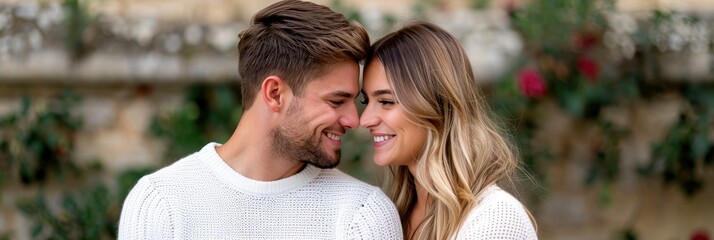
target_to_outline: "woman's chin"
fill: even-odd
[[[383,167],[390,166],[391,161],[389,161],[389,160],[376,157],[375,157],[373,161],[376,165]]]

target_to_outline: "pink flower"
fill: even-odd
[[[525,96],[532,98],[537,98],[543,96],[547,91],[547,87],[545,82],[543,78],[537,70],[527,68],[520,71],[517,81],[521,91]]]
[[[709,240],[710,238],[708,232],[705,230],[698,230],[694,232],[693,232],[691,236],[690,237],[691,240]]]
[[[576,61],[577,68],[582,75],[592,82],[593,82],[597,81],[599,74],[599,65],[593,60],[589,58],[585,57],[581,57]]]

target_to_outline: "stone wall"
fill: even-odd
[[[631,126],[631,136],[622,141],[622,149],[627,149],[620,154],[618,182],[612,187],[613,194],[608,204],[601,201],[601,185],[597,184],[590,186],[586,186],[587,168],[593,160],[589,154],[589,150],[596,138],[596,128],[574,120],[556,107],[555,103],[545,105],[540,111],[540,119],[545,127],[539,131],[536,141],[540,141],[549,146],[555,146],[554,153],[557,157],[547,171],[549,182],[549,193],[543,196],[542,203],[536,211],[540,222],[541,237],[545,239],[587,239],[622,239],[624,230],[631,227],[640,239],[688,239],[693,232],[700,230],[714,231],[714,208],[710,203],[714,198],[714,187],[707,185],[692,198],[687,198],[680,188],[674,185],[665,185],[662,179],[641,177],[637,173],[637,167],[643,165],[652,158],[650,149],[653,144],[661,141],[684,109],[683,99],[676,96],[670,96],[654,102],[636,104],[606,109],[606,115],[619,125]],[[702,169],[707,184],[714,179],[714,169]]]
[[[62,10],[60,1],[0,0],[0,115],[20,109],[20,96],[27,95],[41,104],[70,86],[83,99],[74,112],[84,120],[83,128],[77,135],[78,146],[74,157],[80,162],[100,160],[111,173],[138,166],[160,166],[166,144],[148,132],[149,122],[157,116],[177,109],[182,102],[188,85],[196,83],[234,82],[237,78],[235,45],[237,33],[247,26],[251,14],[275,1],[181,0],[115,0],[89,1],[87,8],[92,20],[78,41],[85,45],[81,49],[69,48],[63,36],[69,30],[62,24],[68,15]],[[585,164],[590,160],[586,154],[594,130],[570,118],[553,106],[542,106],[542,120],[547,127],[540,132],[539,141],[558,148],[548,173],[549,186],[541,186],[545,191],[530,205],[539,222],[539,233],[542,239],[616,239],[618,232],[632,225],[642,239],[686,239],[695,230],[704,229],[714,234],[714,187],[707,185],[694,198],[688,199],[676,187],[663,185],[659,180],[645,179],[636,175],[633,169],[637,164],[650,158],[648,147],[664,137],[664,132],[682,110],[681,98],[673,96],[654,103],[641,103],[607,110],[614,122],[634,128],[633,136],[624,142],[626,152],[622,153],[620,182],[614,187],[611,205],[602,205],[598,199],[598,186],[585,186]],[[461,40],[480,80],[491,82],[508,72],[512,62],[518,59],[524,47],[516,32],[512,30],[501,7],[510,2],[506,0],[492,1],[489,9],[476,11],[466,7],[471,1],[436,0],[434,9],[428,12],[428,19],[446,28]],[[416,16],[411,9],[424,1],[412,0],[387,1],[371,0],[342,0],[342,4],[360,13],[374,40],[392,28],[384,20],[392,17],[399,23]],[[714,3],[705,1],[623,0],[617,3],[623,11],[637,14],[658,7],[672,8],[704,13],[714,11]],[[24,193],[17,185],[2,190],[3,204],[0,208],[0,232],[18,228],[18,239],[29,238],[27,221],[7,203]],[[689,65],[670,57],[661,58],[681,65],[672,68],[673,74],[687,66],[700,65],[697,79],[711,79],[710,53],[686,56]],[[363,167],[373,174],[362,178],[376,185],[382,173],[371,162],[367,152]],[[706,172],[707,183],[714,183],[714,172],[709,168]],[[365,130],[357,130],[356,136],[365,137]],[[327,5],[333,1],[315,1]]]

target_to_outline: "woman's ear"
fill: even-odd
[[[275,112],[279,112],[282,107],[286,106],[287,101],[286,100],[288,96],[291,92],[289,88],[281,78],[277,76],[273,75],[266,77],[261,86],[260,95],[262,99],[266,105],[270,110]]]

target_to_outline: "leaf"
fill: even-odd
[[[573,116],[577,118],[581,117],[583,114],[585,106],[584,97],[580,95],[574,91],[569,92],[565,92],[563,97],[561,100],[561,104],[565,109],[569,113]]]
[[[701,180],[695,179],[685,179],[687,180],[683,180],[680,184],[680,186],[684,192],[687,197],[691,197],[700,190],[703,186]]]
[[[33,238],[38,238],[41,233],[43,229],[43,225],[41,224],[34,224],[31,231],[31,234]]]
[[[704,159],[709,149],[709,145],[710,145],[707,131],[700,131],[696,133],[695,134],[694,138],[692,141],[691,150],[692,154],[695,159]]]
[[[598,197],[599,197],[599,201],[602,205],[607,206],[611,204],[612,200],[612,192],[611,183],[607,182],[604,183],[600,185]]]
[[[471,7],[474,9],[485,9],[487,8],[490,1],[488,0],[471,0]]]
[[[62,204],[63,208],[69,212],[77,212],[79,208],[77,202],[69,195],[65,195],[63,198]]]
[[[622,240],[637,240],[638,238],[636,233],[632,227],[629,227],[623,231],[621,237]]]
[[[25,94],[22,98],[21,103],[21,109],[20,113],[23,117],[28,115],[31,103],[29,102],[31,102],[28,96],[26,95]]]
[[[21,161],[20,164],[20,175],[22,183],[27,184],[34,182],[35,182],[36,178],[36,175],[34,169],[30,164],[28,161]]]

